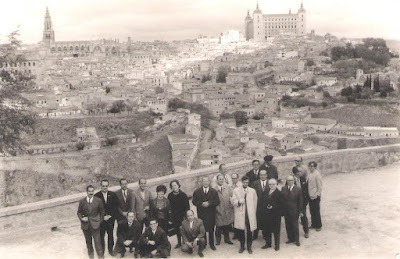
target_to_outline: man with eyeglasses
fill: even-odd
[[[145,258],[165,258],[169,256],[171,249],[171,245],[169,241],[168,242],[168,237],[166,233],[162,228],[158,226],[158,219],[149,219],[149,228],[148,226],[142,235],[140,243],[141,243],[141,256]]]
[[[294,179],[294,184],[299,187],[300,187],[303,195],[303,208],[300,214],[300,217],[303,228],[305,234],[305,238],[309,238],[308,220],[306,211],[309,200],[308,192],[307,179],[309,173],[307,168],[303,163],[302,157],[297,157],[295,160],[295,165],[292,169],[292,171]]]
[[[108,190],[109,184],[108,179],[103,179],[101,182],[101,191],[97,192],[94,197],[98,197],[102,201],[105,211],[104,219],[100,226],[100,234],[102,247],[105,252],[105,233],[107,233],[108,239],[108,250],[110,255],[113,255],[114,239],[113,235],[114,225],[116,219],[118,215],[118,198],[114,192]]]
[[[317,167],[317,163],[313,161],[309,163],[309,168],[310,172],[307,179],[308,187],[308,194],[310,198],[309,204],[310,204],[311,223],[311,227],[309,228],[314,228],[317,230],[315,231],[320,231],[322,227],[321,217],[320,212],[320,202],[322,190],[322,178],[320,172],[316,169]]]

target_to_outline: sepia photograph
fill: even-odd
[[[400,258],[400,30],[399,21],[400,0],[104,0],[2,0],[0,19],[0,255],[1,259],[172,258]]]

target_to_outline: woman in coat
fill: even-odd
[[[156,187],[157,196],[156,198],[151,200],[150,203],[150,214],[151,218],[155,218],[159,221],[159,226],[167,233],[168,233],[169,227],[169,223],[171,220],[171,212],[170,203],[168,199],[164,197],[167,190],[167,189],[164,185],[160,185]]]
[[[172,189],[172,193],[171,191],[168,196],[168,200],[170,201],[171,210],[172,214],[172,220],[176,233],[178,241],[177,246],[176,244],[175,248],[179,248],[181,245],[181,240],[180,227],[185,216],[187,211],[190,209],[189,202],[189,200],[187,196],[184,192],[180,190],[180,184],[178,180],[174,180],[170,182],[170,188]]]

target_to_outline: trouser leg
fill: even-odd
[[[85,237],[86,247],[87,245],[88,254],[89,258],[94,258],[94,251],[92,241],[92,235],[90,231],[91,230],[83,230],[83,232]]]
[[[252,245],[253,237],[252,232],[250,228],[250,224],[248,223],[246,223],[246,230],[247,248],[248,250],[252,249]]]
[[[237,229],[236,232],[240,243],[240,247],[243,249],[244,249],[245,241],[245,231],[243,230]]]
[[[317,228],[321,228],[322,226],[320,212],[320,197],[317,198],[313,200],[310,200],[310,206],[311,222],[311,226]]]
[[[108,250],[110,254],[113,254],[114,242],[114,221],[108,224],[107,232],[108,240]],[[114,219],[110,219],[108,220],[112,220]],[[104,247],[103,249],[105,250]]]
[[[266,245],[270,247],[271,247],[272,243],[272,233],[270,231],[266,230],[265,231]]]
[[[278,249],[280,248],[280,231],[276,231],[275,233],[274,231],[274,238],[275,248]]]
[[[285,217],[285,226],[288,239],[288,241],[293,241],[292,226],[290,221],[289,216],[285,216],[284,219]]]
[[[105,251],[105,234],[107,230],[107,228],[106,224],[103,224],[103,222],[100,226],[100,235],[101,245],[104,251]]]
[[[198,247],[199,245],[198,252],[198,253],[202,252],[204,250],[205,246],[205,240],[204,238],[200,238],[198,242]]]
[[[229,241],[230,243],[229,229],[229,225],[227,225],[223,227],[223,229],[224,241],[227,242]]]
[[[216,227],[215,236],[216,240],[216,244],[220,244],[222,235],[222,228],[224,227],[218,226]]]
[[[214,246],[214,231],[210,231],[209,234],[209,242],[210,246]]]
[[[101,245],[100,231],[99,227],[98,229],[92,230],[92,233],[95,247],[96,253],[99,258],[103,258],[104,256],[104,251]]]

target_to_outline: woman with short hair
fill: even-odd
[[[159,223],[159,226],[167,233],[168,233],[169,225],[170,220],[171,222],[171,209],[169,200],[165,197],[165,196],[167,189],[164,185],[160,185],[156,187],[157,197],[151,200],[150,203],[150,217],[153,218],[157,219]]]

